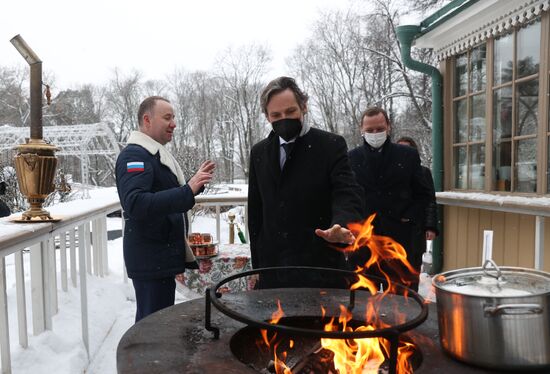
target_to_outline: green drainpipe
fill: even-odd
[[[433,155],[432,160],[432,168],[435,190],[442,191],[443,171],[443,127],[442,84],[442,75],[436,67],[411,59],[411,45],[414,38],[420,34],[421,27],[416,25],[404,25],[397,27],[397,37],[400,43],[401,49],[401,58],[405,66],[411,69],[432,76],[432,151]],[[442,242],[442,209],[438,205],[438,229],[440,234],[434,242],[433,251],[433,272],[438,273],[442,270],[443,261]]]

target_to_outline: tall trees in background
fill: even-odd
[[[265,122],[261,113],[259,98],[265,82],[265,77],[271,61],[271,55],[267,48],[257,45],[251,45],[235,49],[228,49],[220,56],[217,74],[222,83],[223,91],[221,101],[222,106],[226,108],[224,121],[228,121],[234,127],[235,149],[236,154],[233,160],[246,177],[248,177],[249,156],[251,148],[266,132],[263,125]]]
[[[260,109],[259,96],[266,83],[276,76],[269,74],[272,57],[268,47],[253,44],[224,50],[219,55],[213,70],[189,71],[177,69],[163,80],[145,80],[140,71],[115,69],[106,85],[87,85],[57,92],[52,81],[53,103],[44,109],[44,125],[66,125],[92,123],[103,121],[110,123],[118,142],[124,144],[130,132],[137,128],[136,112],[139,104],[146,96],[159,95],[167,97],[175,107],[177,128],[170,146],[188,176],[193,172],[202,160],[213,159],[218,163],[217,181],[232,182],[235,178],[247,179],[250,149],[258,141],[267,135],[270,129]],[[363,6],[347,12],[335,12],[322,14],[311,28],[311,36],[304,39],[287,60],[289,75],[293,75],[310,96],[309,119],[313,125],[345,136],[350,148],[360,143],[359,122],[362,111],[369,105],[381,105],[388,111],[393,122],[393,136],[412,135],[424,150],[429,150],[431,126],[430,120],[431,102],[429,77],[409,70],[402,65],[395,30],[404,9],[402,0],[357,1]],[[0,123],[28,127],[29,117],[28,88],[28,68],[0,67]],[[423,11],[434,4],[440,5],[440,0],[408,1],[409,7]],[[414,50],[414,59],[433,64],[432,56],[429,51]],[[431,161],[430,152],[424,152],[425,161]]]
[[[106,97],[107,107],[105,120],[113,124],[117,141],[122,142],[126,140],[132,130],[137,129],[136,113],[139,105],[143,98],[144,87],[141,76],[141,72],[133,71],[126,74],[122,72],[117,68],[113,71],[113,76],[110,80],[107,86]]]
[[[400,61],[400,48],[396,35],[396,28],[401,14],[395,0],[377,0],[369,3],[373,6],[363,12],[336,12],[325,14],[315,23],[313,35],[297,48],[289,63],[310,94],[313,107],[314,122],[330,131],[339,133],[345,137],[350,147],[360,144],[359,123],[361,114],[368,106],[375,105],[384,107],[388,112],[393,123],[394,135],[405,134],[412,135],[421,142],[423,138],[428,138],[432,127],[429,118],[431,100],[429,93],[429,85],[424,76],[406,69]],[[415,57],[429,62],[431,55],[425,52]],[[399,114],[407,112],[406,119]]]

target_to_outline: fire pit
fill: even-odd
[[[343,270],[297,267],[259,269],[235,275],[222,280],[206,293],[204,314],[201,310],[203,300],[190,301],[158,312],[140,321],[125,334],[117,348],[118,373],[274,373],[278,374],[325,373],[440,373],[489,372],[459,363],[444,355],[439,343],[437,321],[434,308],[423,303],[422,297],[401,284],[410,284],[417,273],[408,262],[405,248],[388,237],[375,235],[372,226],[374,215],[363,222],[349,225],[357,240],[343,250],[346,255],[367,247],[370,251],[370,258],[353,272]],[[256,289],[244,292],[221,293],[226,283],[243,277],[258,281]],[[374,272],[382,277],[365,276]],[[428,319],[428,309],[433,311]]]
[[[286,363],[295,369],[294,374],[307,371],[318,373],[324,371],[315,371],[320,365],[320,359],[326,358],[327,352],[316,352],[319,338],[315,336],[326,321],[319,313],[319,304],[327,305],[326,316],[335,315],[339,310],[338,305],[352,306],[354,316],[362,316],[372,295],[362,291],[352,293],[346,289],[277,288],[219,294],[215,291],[237,276],[232,276],[223,280],[210,290],[206,297],[182,303],[160,311],[142,320],[127,331],[120,341],[117,352],[117,368],[119,373],[209,373],[237,374],[275,372],[272,351],[259,341],[260,330],[276,331],[282,341],[289,337],[295,338],[293,351],[283,345],[278,352],[287,351]],[[422,305],[401,295],[386,295],[378,309],[378,313],[385,323],[401,321],[417,326],[400,333],[400,340],[411,342],[417,347],[410,360],[415,373],[492,373],[456,361],[445,355],[439,344],[435,305]],[[273,313],[278,310],[278,303],[284,308],[286,316],[276,324],[269,323]],[[236,315],[245,316],[253,322],[245,323],[227,315],[225,308]],[[422,312],[427,307],[431,313],[423,324]],[[380,372],[389,372],[389,362],[381,367]],[[218,329],[218,339],[205,326],[213,330]],[[305,334],[297,336],[294,330],[306,330]],[[403,314],[399,316],[394,313],[396,305]],[[217,302],[222,303],[223,313],[218,310]],[[238,276],[249,276],[253,271]]]
[[[253,270],[229,277],[218,283],[206,296],[206,328],[214,333],[215,338],[219,338],[219,330],[210,323],[211,303],[221,312],[238,321],[245,323],[247,327],[235,335],[231,341],[232,351],[240,361],[260,372],[271,373],[310,373],[308,367],[315,368],[314,372],[336,372],[336,367],[341,372],[362,372],[362,368],[369,365],[375,368],[386,367],[388,373],[409,372],[419,365],[421,354],[410,340],[403,337],[403,333],[416,327],[427,318],[428,309],[419,295],[401,285],[396,286],[404,294],[409,294],[409,298],[390,296],[382,290],[374,295],[366,290],[349,290],[359,280],[356,273],[342,270],[302,267],[286,267]],[[270,279],[271,288],[248,292],[255,300],[244,313],[238,310],[238,303],[234,302],[232,295],[216,293],[224,284],[237,278],[257,276]],[[316,288],[302,281],[302,288],[286,287],[285,282],[278,288],[273,279],[297,279],[299,274],[302,280],[315,279],[315,284],[324,283],[330,287]],[[383,290],[388,288],[385,278],[371,277]]]

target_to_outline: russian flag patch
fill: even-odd
[[[144,171],[144,163],[142,162],[128,162],[127,165],[127,172],[140,172]]]

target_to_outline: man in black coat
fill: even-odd
[[[425,252],[426,244],[426,240],[434,240],[439,233],[437,226],[437,207],[434,183],[431,171],[429,168],[422,165],[421,167],[428,184],[431,188],[431,197],[429,202],[426,207],[424,222],[419,231],[417,237],[418,248],[422,248],[421,253]],[[412,137],[404,136],[399,138],[396,143],[412,147],[418,151],[418,146]]]
[[[407,259],[414,268],[419,272],[421,264],[422,249],[415,246],[415,238],[418,231],[424,224],[426,207],[432,196],[432,189],[423,173],[418,152],[414,148],[392,143],[389,136],[391,128],[387,113],[382,109],[375,106],[366,110],[361,117],[361,130],[365,143],[349,152],[350,161],[357,181],[364,189],[365,213],[366,217],[376,212],[376,217],[373,223],[375,234],[389,236],[402,245],[407,253]],[[352,257],[352,261],[357,265],[362,266],[369,258],[371,253],[367,250],[363,250]],[[408,279],[412,282],[411,287],[416,289],[418,281],[418,275],[408,274]]]
[[[186,267],[199,268],[187,243],[188,218],[186,214],[195,204],[195,197],[212,178],[212,174],[215,166],[211,161],[204,162],[194,176],[187,183],[180,167],[175,159],[164,147],[172,138],[175,127],[173,107],[168,100],[157,96],[152,96],[144,100],[139,108],[138,115],[139,131],[133,131],[129,138],[127,147],[122,150],[117,159],[116,166],[116,183],[125,221],[123,246],[124,258],[128,276],[132,279],[136,296],[136,322],[154,312],[174,304],[175,298],[175,275],[183,273]]]
[[[344,256],[331,243],[351,244],[355,239],[352,233],[345,227],[347,223],[361,220],[361,193],[350,169],[345,140],[340,136],[310,127],[306,120],[307,96],[291,77],[281,77],[269,82],[261,96],[261,107],[273,130],[268,137],[253,146],[250,157],[248,204],[252,262],[254,268],[285,266],[303,266],[345,269]],[[327,285],[322,274],[306,273],[297,274],[289,271],[262,276],[260,287],[283,286],[320,286]]]

